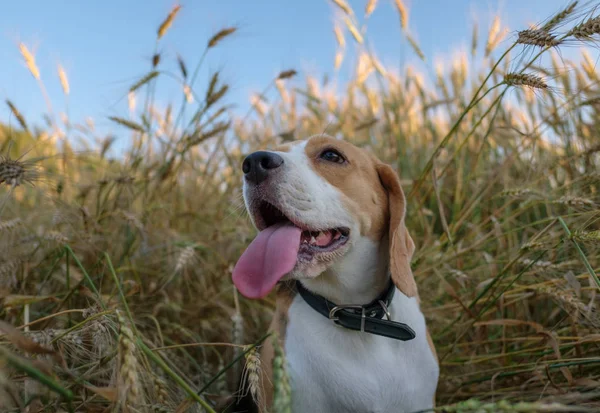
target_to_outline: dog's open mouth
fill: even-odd
[[[261,298],[267,295],[282,278],[293,270],[297,263],[309,263],[318,257],[325,259],[346,244],[349,238],[349,229],[344,227],[328,228],[320,228],[304,224],[292,217],[288,217],[280,209],[269,203],[263,201],[254,212],[255,221],[260,232],[243,253],[235,267],[232,276],[235,285],[244,296],[251,298]]]
[[[311,259],[314,253],[332,252],[342,246],[348,241],[349,229],[344,227],[340,227],[320,230],[310,228],[306,225],[296,222],[291,221],[283,212],[273,205],[267,202],[263,201],[258,208],[258,213],[259,217],[262,221],[264,228],[268,228],[274,225],[281,224],[288,224],[296,226],[302,230],[300,241],[300,246],[298,254],[298,258],[304,260]]]

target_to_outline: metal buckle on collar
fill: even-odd
[[[392,321],[391,318],[391,316],[387,306],[384,301],[380,300],[379,299],[379,303],[382,308],[384,311],[388,321]]]
[[[331,309],[329,313],[329,317],[332,321],[337,322],[339,319],[339,317],[335,317],[335,315],[338,311],[349,308],[360,309],[361,309],[362,312],[361,317],[361,332],[365,332],[365,329],[364,331],[366,317],[365,308],[361,305],[338,305]]]

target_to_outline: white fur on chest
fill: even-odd
[[[432,408],[439,372],[437,363],[427,343],[425,321],[415,298],[408,298],[397,290],[389,310],[393,320],[408,324],[416,331],[416,338],[409,341],[401,341],[345,329],[336,325],[308,306],[300,296],[296,296],[290,308],[285,347],[292,386],[293,413],[344,413],[348,412],[363,413],[407,413]]]

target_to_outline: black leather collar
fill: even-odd
[[[396,288],[390,279],[387,289],[370,303],[366,305],[338,305],[324,298],[309,291],[298,281],[296,281],[296,286],[299,293],[308,305],[325,317],[330,319],[336,324],[349,329],[373,334],[404,341],[412,340],[416,336],[414,330],[407,325],[402,323],[391,321],[388,307],[391,303]],[[382,319],[385,314],[387,316],[387,320]]]

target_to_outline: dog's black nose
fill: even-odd
[[[272,171],[278,168],[284,163],[284,159],[275,153],[263,151],[259,151],[253,153],[245,158],[242,165],[242,169],[247,180],[255,184],[258,184],[264,181]]]

